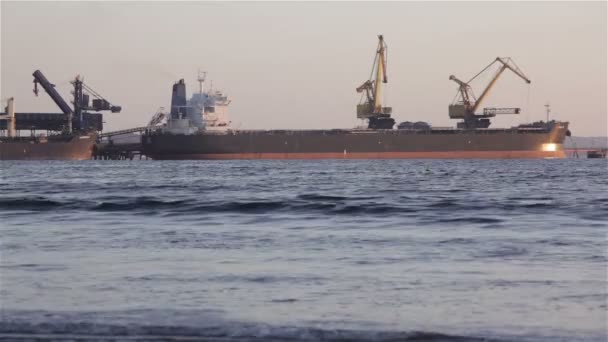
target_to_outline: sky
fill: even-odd
[[[114,104],[123,106],[122,113],[104,115],[106,132],[145,125],[159,107],[169,108],[172,83],[184,77],[190,93],[197,90],[197,70],[205,70],[215,89],[222,89],[231,99],[229,114],[235,128],[268,129],[347,128],[359,125],[355,110],[361,96],[354,90],[369,77],[379,34],[383,34],[388,45],[388,81],[383,104],[392,107],[395,121],[426,121],[435,126],[455,126],[456,122],[448,118],[448,106],[454,99],[458,86],[447,78],[452,74],[467,81],[497,57],[511,57],[532,82],[530,86],[511,72],[504,72],[482,107],[521,107],[521,115],[503,115],[493,119],[491,127],[504,127],[545,119],[545,103],[551,103],[551,119],[569,121],[574,136],[607,136],[607,2],[195,2],[21,2],[1,1],[0,98],[14,97],[17,112],[60,112],[44,91],[36,98],[32,92],[32,71],[40,69],[66,99],[70,97],[70,80],[81,74],[87,84]],[[493,72],[487,72],[472,84],[475,94],[479,96]]]

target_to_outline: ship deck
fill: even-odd
[[[510,133],[515,134],[538,133],[540,134],[549,132],[550,128],[524,128],[520,127],[506,128],[480,128],[473,130],[461,129],[457,128],[441,127],[442,128],[420,129],[327,129],[287,129],[265,130],[256,130],[230,129],[222,131],[212,130],[203,130],[196,134],[215,135],[231,135],[236,134],[259,135],[322,135],[345,134],[372,134],[395,135],[409,135],[422,134],[427,135],[438,134],[442,135],[449,134],[489,134]],[[157,134],[162,132],[158,131],[151,134]]]

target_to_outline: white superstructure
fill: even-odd
[[[212,83],[208,91],[205,88],[205,79],[206,73],[199,73],[198,77],[199,87],[198,92],[192,94],[190,99],[186,99],[186,88],[183,79],[176,83],[173,88],[171,110],[170,114],[163,113],[162,117],[166,117],[166,122],[161,127],[162,131],[174,134],[194,134],[197,132],[207,130],[226,130],[230,123],[227,116],[228,113],[227,108],[231,101],[228,98],[221,90],[213,89]],[[151,122],[159,121],[152,118]]]
[[[199,93],[194,93],[188,102],[189,110],[193,114],[189,117],[201,118],[204,128],[210,130],[225,129],[229,126],[228,113],[227,108],[231,101],[228,98],[221,90],[213,89],[213,85],[212,81],[209,90],[205,90],[205,83],[206,73],[199,73],[197,80],[199,83]]]

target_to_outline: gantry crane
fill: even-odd
[[[90,130],[84,117],[88,111],[109,111],[112,113],[119,113],[121,110],[121,106],[117,106],[113,105],[101,95],[92,89],[91,87],[84,83],[83,79],[78,74],[71,83],[74,89],[72,93],[74,97],[73,103],[74,107],[74,112],[79,130],[86,131]],[[89,105],[89,96],[94,97]]]
[[[395,125],[395,120],[391,118],[392,107],[383,107],[381,102],[382,84],[388,82],[387,77],[387,47],[382,35],[378,35],[379,40],[373,65],[371,74],[369,79],[355,90],[359,93],[365,93],[365,98],[362,98],[362,103],[357,105],[357,118],[362,119],[368,119],[368,127],[374,129],[390,129]]]
[[[69,132],[77,131],[88,132],[88,131],[101,130],[102,126],[102,121],[101,114],[97,113],[90,113],[87,111],[109,111],[113,113],[119,113],[122,107],[113,105],[90,87],[78,76],[71,82],[73,88],[72,95],[74,95],[73,110],[55,89],[55,85],[49,82],[49,81],[40,70],[36,70],[33,74],[34,80],[34,92],[37,97],[39,93],[38,84],[40,84],[47,93],[62,111],[65,116],[65,130]],[[94,98],[89,106],[89,98],[91,96]]]
[[[494,117],[498,114],[519,114],[521,108],[484,108],[483,114],[474,114],[480,107],[483,101],[488,95],[498,79],[505,70],[509,69],[529,84],[531,82],[517,66],[510,57],[504,58],[498,57],[476,75],[467,82],[463,82],[453,75],[449,76],[449,80],[456,82],[459,86],[457,97],[460,99],[449,105],[449,115],[451,119],[463,119],[463,121],[458,123],[456,127],[469,129],[482,128],[487,128],[490,124],[489,117]],[[502,64],[477,100],[470,85],[471,82],[488,69],[496,63]]]

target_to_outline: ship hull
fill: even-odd
[[[256,159],[287,160],[291,159],[296,160],[300,159],[304,160],[311,159],[544,159],[556,158],[559,159],[566,157],[563,151],[550,152],[540,151],[470,151],[448,152],[430,152],[389,152],[367,153],[275,153],[228,153],[206,154],[183,154],[161,155],[152,156],[151,159],[164,160],[247,160]]]
[[[34,138],[4,138],[0,139],[0,160],[84,160],[91,159],[96,136],[92,134],[91,135],[73,136],[51,136],[46,139]]]
[[[346,159],[422,159],[426,158],[447,159],[463,158],[478,159],[541,158],[565,158],[563,143],[567,130],[567,123],[559,123],[548,129],[503,129],[467,131],[463,130],[327,130],[305,131],[230,131],[222,133],[206,133],[190,135],[179,135],[151,133],[142,138],[143,153],[152,159]]]

